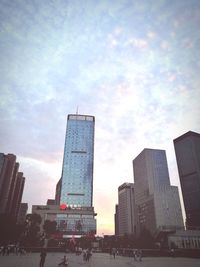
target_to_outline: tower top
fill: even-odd
[[[196,132],[190,131],[189,131],[184,134],[180,136],[173,140],[174,144],[175,143],[182,140],[187,137],[200,137],[200,134]]]
[[[85,121],[95,121],[95,117],[90,115],[73,114],[69,114],[68,116],[68,120],[72,120]]]

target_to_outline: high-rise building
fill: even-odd
[[[119,223],[118,208],[118,204],[116,204],[115,207],[114,221],[115,229],[115,235],[118,236],[119,234]]]
[[[60,178],[56,185],[55,200],[56,205],[60,205],[60,201],[61,189],[61,178]]]
[[[184,228],[181,208],[179,196],[178,191],[178,187],[170,185],[169,175],[167,163],[166,154],[164,150],[150,149],[145,149],[133,160],[134,182],[135,203],[136,209],[136,230],[138,234],[144,229],[148,229],[153,235],[157,232],[165,230],[180,229]]]
[[[179,175],[182,192],[184,204],[186,215],[186,227],[189,229],[193,229],[200,228],[200,134],[195,132],[190,131],[173,140],[174,141],[174,145]]]
[[[67,124],[63,163],[61,183],[61,190],[60,203],[64,203],[71,206],[86,207],[92,207],[93,201],[93,170],[94,148],[94,132],[95,120],[94,116],[82,115],[76,114],[68,115]]]
[[[20,203],[18,216],[17,219],[17,223],[20,224],[24,224],[26,217],[28,209],[28,203]]]
[[[65,141],[63,162],[61,179],[58,182],[56,186],[55,201],[55,205],[39,206],[33,206],[32,208],[33,212],[40,214],[43,219],[56,220],[57,224],[57,229],[61,235],[65,238],[75,237],[85,235],[92,235],[96,234],[96,222],[93,204],[93,172],[94,150],[94,132],[95,120],[94,116],[75,114],[69,114],[67,120],[67,124]]]
[[[22,198],[24,187],[25,181],[25,177],[23,176],[23,172],[18,172],[17,176],[16,187],[15,187],[13,199],[11,209],[12,214],[17,218],[20,206],[20,205]]]
[[[3,214],[8,214],[12,216],[16,219],[18,214],[23,192],[25,180],[24,176],[23,178],[23,173],[19,172],[18,171],[19,167],[19,163],[16,162],[16,156],[12,154],[8,154],[6,155],[2,153],[0,153],[0,213]]]
[[[122,185],[118,187],[118,229],[119,235],[130,234],[134,234],[135,232],[135,213],[134,209],[135,205],[134,196],[134,184],[132,183],[123,183]]]

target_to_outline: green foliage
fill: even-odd
[[[45,220],[43,227],[43,228],[45,232],[47,236],[48,234],[48,236],[55,233],[56,231],[57,222],[55,221]]]
[[[40,229],[40,225],[42,220],[40,215],[38,214],[27,214],[26,219],[25,230],[23,240],[24,245],[33,246],[35,246],[39,244],[40,240],[40,234],[39,236]]]
[[[141,232],[139,236],[136,241],[136,246],[139,248],[154,248],[155,246],[155,241],[149,230],[148,231],[145,227]]]
[[[0,242],[1,244],[6,243],[13,241],[16,237],[16,222],[14,218],[10,215],[6,214],[0,214]]]

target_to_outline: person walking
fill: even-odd
[[[64,257],[62,261],[57,265],[59,266],[68,266],[68,259],[65,254]]]
[[[114,249],[113,247],[112,252],[114,258],[115,260],[116,253],[117,251],[115,247]]]
[[[89,262],[90,258],[92,255],[91,251],[92,250],[88,249],[86,251],[86,262]]]
[[[141,263],[142,260],[142,250],[140,248],[138,251],[138,258]]]
[[[46,251],[47,250],[43,249],[40,254],[40,263],[39,267],[44,267],[44,265],[46,257]]]

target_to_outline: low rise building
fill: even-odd
[[[69,207],[61,205],[60,206],[56,205],[32,205],[32,213],[40,214],[42,221],[40,227],[41,232],[43,232],[43,226],[46,220],[56,221],[57,225],[57,230],[63,238],[79,237],[92,233],[92,234],[96,234],[96,220],[95,218],[96,214],[93,207]]]
[[[176,231],[175,233],[168,235],[168,246],[172,248],[189,249],[200,249],[200,231],[198,230],[179,230],[181,231]]]

